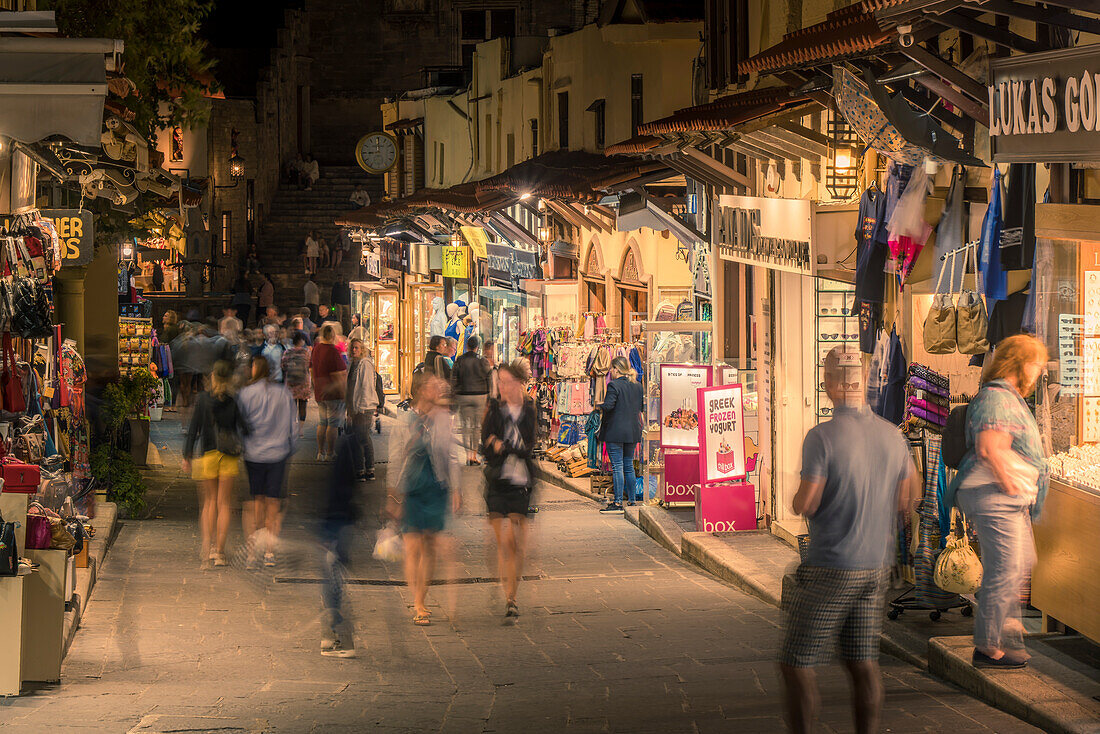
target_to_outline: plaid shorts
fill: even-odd
[[[879,640],[884,612],[884,599],[890,569],[854,570],[801,565],[797,571],[797,583],[789,597],[787,631],[780,653],[780,662],[791,667],[805,668],[823,665],[829,661],[834,642],[838,640],[840,656],[847,661],[877,660],[879,653]]]

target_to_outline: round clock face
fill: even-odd
[[[365,170],[371,173],[382,173],[393,167],[397,158],[397,142],[394,137],[384,132],[375,132],[367,135],[360,139],[356,147],[356,159],[360,166]]]

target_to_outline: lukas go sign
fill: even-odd
[[[1100,44],[994,60],[991,64],[991,84],[988,88],[990,117],[989,125],[993,162],[1075,162],[1100,160]]]

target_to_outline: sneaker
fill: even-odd
[[[376,477],[374,470],[369,470],[365,472],[364,479],[367,481],[374,481]]]
[[[623,513],[624,511],[623,507],[620,503],[610,502],[608,505],[600,510],[600,513],[605,514]]]
[[[322,451],[318,451],[316,458],[316,461],[321,462],[325,461],[325,455]]]
[[[264,566],[270,568],[275,567],[276,563],[275,555],[271,552],[267,552],[264,556]]]
[[[519,614],[517,604],[513,601],[507,602],[505,615],[504,624],[508,625],[513,624],[518,621]]]
[[[1019,669],[1026,667],[1028,661],[1010,651],[1006,651],[1001,658],[994,659],[976,649],[973,651],[972,663],[975,668]]]
[[[322,641],[321,655],[325,656],[345,658],[353,658],[357,655],[354,647],[343,642],[339,637],[331,641],[331,645],[326,645],[326,641]]]
[[[228,565],[227,559],[224,554],[219,553],[213,555],[211,559],[214,567],[224,567]]]

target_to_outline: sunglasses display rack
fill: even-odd
[[[848,343],[859,344],[859,321],[855,306],[855,286],[839,281],[817,277],[815,281],[815,333],[817,370],[815,412],[817,422],[828,420],[832,417],[833,404],[825,392],[824,379],[824,358],[837,345]]]

